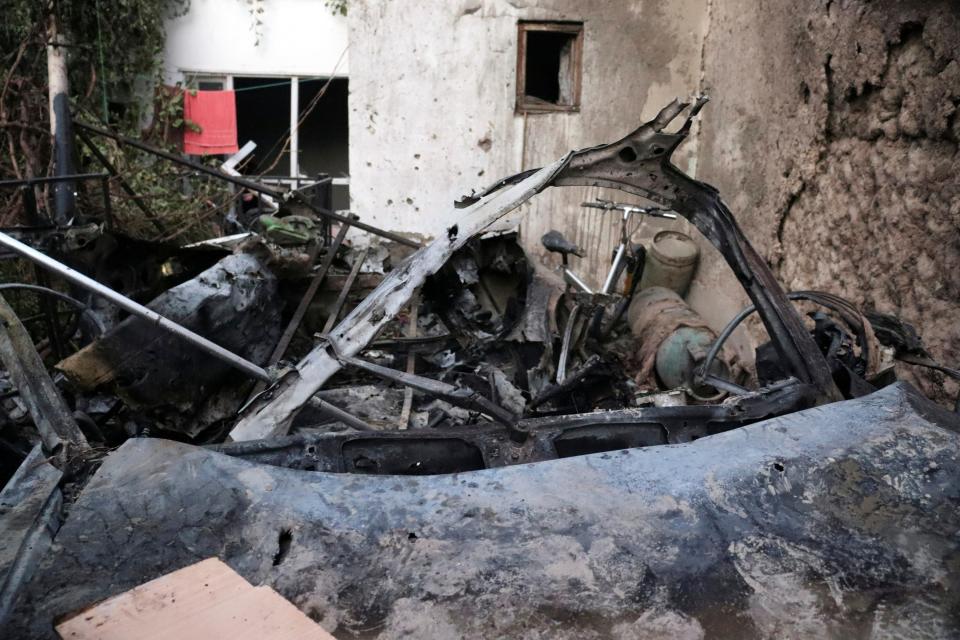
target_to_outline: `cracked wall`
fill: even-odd
[[[960,6],[953,2],[836,2],[804,0],[785,12],[779,5],[740,1],[713,3],[704,49],[703,86],[713,100],[705,110],[699,152],[699,178],[718,186],[756,248],[767,258],[788,290],[817,288],[841,294],[862,305],[898,315],[917,326],[934,356],[951,367],[960,362],[960,186],[958,182],[960,126],[955,112],[960,101]],[[938,374],[905,369],[899,372],[941,402],[953,397],[958,387]]]

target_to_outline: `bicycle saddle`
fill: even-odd
[[[558,253],[564,256],[571,254],[581,257],[583,256],[582,250],[576,245],[565,238],[562,233],[556,230],[552,230],[541,237],[541,243],[548,251]]]

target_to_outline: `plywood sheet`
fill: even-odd
[[[57,632],[66,640],[127,640],[134,637],[143,640],[208,640],[212,638],[229,638],[233,640],[333,640],[333,637],[268,586],[254,587],[217,558],[211,558],[158,578],[93,606],[56,625]]]

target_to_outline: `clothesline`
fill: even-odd
[[[282,86],[290,86],[290,81],[289,79],[285,81],[253,86],[249,87],[237,88],[234,89],[235,92],[240,92]],[[298,82],[302,83],[311,82],[323,80],[327,80],[327,77],[316,77],[312,78],[300,78]]]

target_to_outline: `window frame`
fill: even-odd
[[[579,112],[581,104],[583,46],[584,36],[584,23],[567,21],[518,21],[516,80],[516,114],[535,113]],[[570,104],[557,104],[532,99],[526,93],[526,71],[528,36],[530,31],[543,31],[573,35],[570,55],[572,99]]]
[[[184,78],[184,86],[189,90],[200,90],[199,85],[202,83],[218,83],[221,85],[219,89],[205,89],[208,90],[228,90],[232,89],[232,76],[226,74],[204,73],[195,73],[182,71]]]

